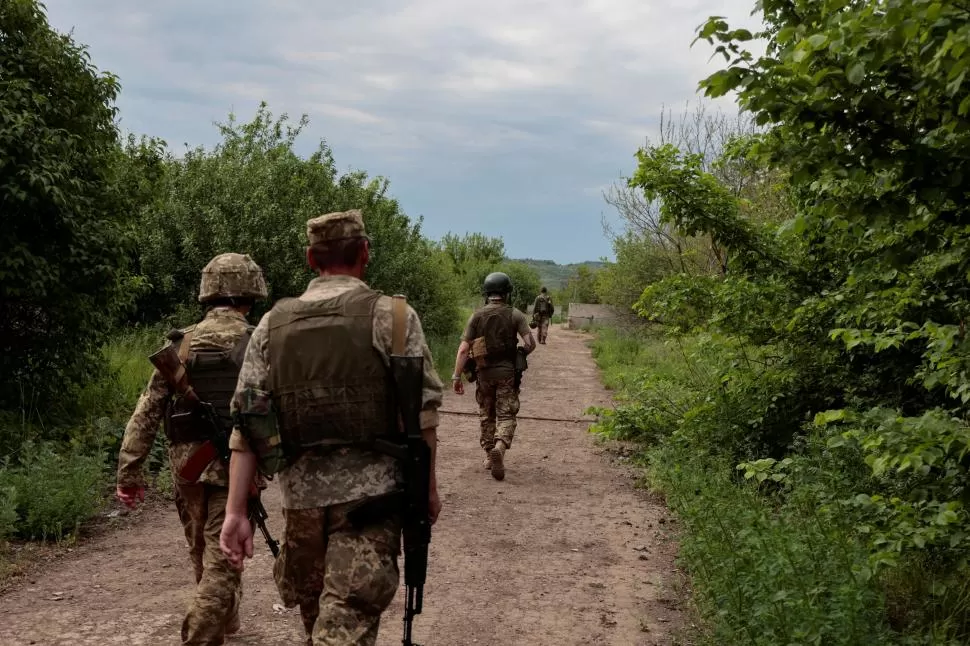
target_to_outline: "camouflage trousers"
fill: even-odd
[[[545,343],[548,336],[548,332],[550,325],[550,318],[546,317],[541,317],[538,321],[538,339],[539,343]]]
[[[496,441],[496,436],[504,442],[507,448],[511,446],[517,425],[516,416],[519,410],[519,392],[515,387],[514,378],[510,377],[505,379],[493,380],[477,379],[476,400],[478,404],[481,430],[480,445],[487,452],[494,448]]]
[[[241,574],[232,568],[219,548],[219,539],[224,518],[228,491],[226,487],[204,484],[176,485],[176,504],[188,543],[196,581],[196,590],[181,628],[182,645],[216,645],[223,644],[227,626],[233,630],[238,629],[238,612],[242,594]]]
[[[305,509],[284,509],[285,531],[280,554],[274,565],[274,575],[281,598],[286,607],[299,606],[309,646],[372,646],[376,643],[381,615],[391,603],[399,584],[398,556],[400,552],[401,521],[397,514],[383,514],[381,519],[372,520],[362,526],[352,525],[347,513],[358,506],[359,501],[329,507]]]

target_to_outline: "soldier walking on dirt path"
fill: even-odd
[[[546,344],[551,319],[554,314],[555,310],[552,297],[547,293],[547,289],[544,285],[540,291],[534,302],[533,309],[533,320],[534,326],[538,328],[538,343],[542,344]]]
[[[509,304],[513,286],[509,276],[499,271],[487,276],[483,284],[483,293],[487,303],[470,317],[463,334],[456,358],[455,370],[452,377],[454,392],[460,395],[464,394],[462,374],[470,357],[475,367],[476,393],[481,426],[480,444],[486,454],[484,465],[496,480],[503,480],[505,475],[504,454],[511,446],[516,428],[516,416],[519,410],[519,392],[522,374],[527,367],[525,357],[535,349],[536,343],[525,315]],[[518,336],[523,340],[523,346],[518,346]]]
[[[238,611],[242,593],[240,573],[232,567],[219,548],[219,540],[229,485],[227,466],[218,459],[209,464],[196,482],[185,482],[178,474],[211,433],[201,417],[193,414],[186,401],[175,394],[159,371],[155,369],[126,427],[118,462],[116,496],[131,509],[144,500],[145,486],[143,466],[150,452],[161,423],[169,442],[169,456],[175,487],[176,505],[189,547],[197,584],[195,594],[181,627],[181,640],[184,645],[223,645],[225,635],[237,632],[240,627]],[[200,400],[213,406],[226,432],[231,431],[230,402],[252,329],[245,317],[256,300],[268,297],[261,268],[246,255],[227,253],[214,257],[202,272],[199,301],[208,307],[204,319],[196,325],[168,334],[169,342],[175,345],[188,373],[188,380]]]
[[[436,488],[434,461],[442,388],[416,312],[402,300],[396,301],[369,288],[362,280],[371,252],[360,210],[318,216],[307,223],[309,266],[318,274],[300,297],[278,301],[256,328],[242,368],[232,407],[238,421],[231,438],[230,492],[221,539],[222,550],[238,569],[253,552],[253,530],[246,515],[246,485],[258,470],[268,476],[278,472],[285,519],[283,546],[274,566],[274,577],[285,607],[299,606],[308,644],[374,646],[381,618],[398,588],[402,515],[397,493],[402,488],[402,470],[398,459],[374,450],[375,440],[385,440],[400,432],[389,380],[392,335],[403,335],[404,355],[424,357],[420,422],[423,438],[431,448],[430,521],[435,522],[441,507]]]

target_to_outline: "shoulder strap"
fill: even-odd
[[[403,356],[405,351],[407,316],[407,303],[405,295],[394,295],[392,299],[392,355]]]
[[[185,364],[189,353],[194,330],[191,329],[186,331],[181,339],[178,352],[179,358],[183,365]]]

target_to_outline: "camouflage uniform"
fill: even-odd
[[[552,315],[554,312],[553,298],[544,292],[537,296],[534,302],[533,310],[538,329],[537,334],[537,339],[540,344],[545,344],[547,337]],[[548,311],[544,313],[540,313],[540,303],[543,302],[547,303]]]
[[[362,527],[349,524],[347,512],[402,485],[402,474],[397,459],[356,446],[341,446],[337,448],[305,450],[279,473],[285,520],[285,531],[280,554],[274,566],[274,575],[283,603],[288,607],[299,606],[309,644],[370,646],[376,643],[381,614],[391,602],[398,586],[401,520],[396,511],[387,511],[381,518]],[[233,410],[249,410],[268,406],[273,397],[269,386],[271,313],[264,316],[254,332],[240,374]],[[442,390],[417,314],[408,306],[406,354],[423,356],[425,365],[421,418],[421,429],[436,429]],[[309,242],[363,236],[363,224],[358,210],[340,214],[330,214],[308,221]],[[299,300],[309,303],[328,301],[367,286],[362,281],[346,275],[328,275],[313,279]],[[391,351],[392,299],[381,295],[373,309],[371,345],[388,368]],[[229,443],[233,450],[251,451],[248,429],[236,428]]]
[[[501,360],[496,362],[490,362],[485,368],[479,368],[476,380],[476,402],[478,403],[481,429],[480,444],[487,456],[491,453],[496,444],[496,439],[501,439],[507,448],[511,447],[517,424],[516,419],[519,409],[519,391],[515,384],[514,360]],[[481,314],[491,309],[508,307],[500,299],[490,298],[489,303],[470,317],[461,340],[471,344],[481,332],[477,327]],[[514,333],[523,338],[531,333],[526,315],[518,310],[512,310],[512,323],[515,327]]]
[[[179,479],[178,474],[190,456],[201,446],[202,442],[189,442],[168,446],[171,469],[176,485],[176,504],[188,543],[197,584],[195,596],[182,625],[182,644],[221,644],[226,625],[233,627],[238,623],[238,604],[242,594],[239,572],[230,567],[219,548],[219,536],[225,512],[225,504],[228,491],[228,475],[226,467],[218,460],[208,466],[196,484]],[[144,487],[144,479],[142,467],[151,449],[171,395],[168,385],[158,372],[154,371],[126,428],[119,458],[117,478],[120,487]],[[244,316],[228,308],[216,308],[209,311],[201,322],[192,329],[191,349],[209,348],[219,350],[230,350],[250,327]]]
[[[175,502],[189,548],[196,584],[195,594],[182,624],[181,637],[183,644],[214,645],[223,643],[225,634],[239,629],[238,609],[242,594],[240,572],[232,568],[219,548],[220,532],[224,518],[228,489],[227,467],[217,460],[207,466],[196,483],[185,481],[178,474],[203,441],[169,444],[168,453],[175,486]],[[171,390],[160,373],[154,370],[126,427],[118,460],[117,483],[120,488],[144,488],[143,466],[150,452],[172,396]],[[243,314],[229,307],[212,307],[198,324],[181,331],[191,334],[189,351],[211,350],[230,351],[252,327]],[[206,301],[212,291],[232,292],[219,283],[220,263],[237,264],[243,259],[258,270],[249,258],[235,254],[224,254],[215,258],[206,269],[217,274],[204,275],[200,299]],[[259,279],[265,297],[265,286],[260,273]]]

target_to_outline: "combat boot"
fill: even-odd
[[[493,478],[500,481],[504,479],[505,472],[504,463],[504,454],[507,448],[504,441],[500,440],[497,440],[495,446],[490,452],[489,456],[491,460],[491,471]]]
[[[492,468],[492,460],[490,451],[486,451],[486,454],[483,462],[483,466],[485,469],[490,471]]]

